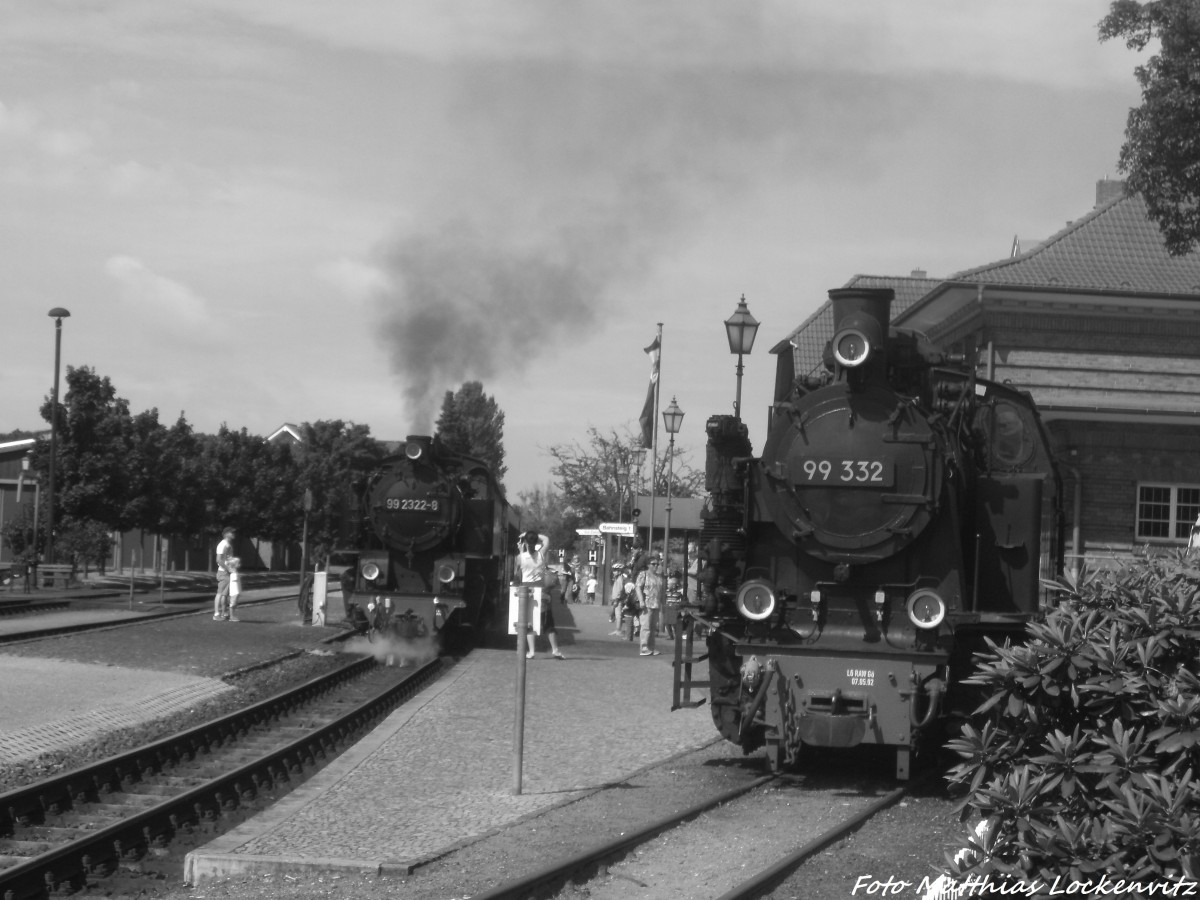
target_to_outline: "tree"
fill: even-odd
[[[482,459],[492,470],[497,480],[501,482],[507,470],[504,460],[503,434],[504,414],[492,397],[484,394],[481,382],[468,380],[455,392],[446,391],[435,434],[452,450]]]
[[[1115,0],[1099,26],[1100,39],[1124,38],[1128,48],[1141,52],[1153,38],[1159,40],[1159,52],[1134,70],[1142,92],[1142,105],[1130,110],[1118,165],[1127,176],[1128,189],[1144,197],[1150,218],[1158,224],[1169,254],[1180,257],[1194,249],[1200,237],[1200,78],[1200,6],[1193,0],[1157,0],[1141,3],[1134,0]]]
[[[215,537],[224,526],[232,526],[243,534],[273,541],[299,541],[303,516],[300,505],[303,489],[298,489],[298,468],[288,445],[268,443],[263,437],[250,434],[245,428],[235,432],[223,424],[217,434],[205,436],[202,442],[202,469],[199,478],[207,491],[206,528],[210,537]]]
[[[360,543],[357,482],[386,456],[386,449],[382,443],[371,436],[369,426],[335,420],[301,424],[303,443],[295,449],[298,460],[300,493],[307,489],[313,492],[313,504],[308,523],[308,538],[313,547],[312,560],[320,560],[337,546],[354,546]]]
[[[637,468],[634,464],[634,453],[641,449],[640,437],[629,432],[619,435],[615,430],[605,436],[593,427],[588,430],[588,448],[578,444],[553,446],[547,451],[555,461],[551,471],[557,479],[564,502],[585,522],[614,521],[628,516],[633,496],[637,493],[637,484],[630,486],[628,477],[638,478]],[[669,465],[666,449],[659,457],[653,475],[656,492],[660,497],[666,494],[669,469],[672,497],[693,497],[703,486],[704,474],[691,469],[682,459],[682,451],[676,447]]]
[[[92,520],[65,519],[57,539],[56,549],[60,559],[69,559],[74,570],[82,567],[85,574],[94,563],[102,575],[114,543],[111,531],[102,523]]]
[[[138,524],[130,505],[128,454],[132,424],[127,401],[118,397],[109,379],[97,375],[93,369],[86,367],[67,367],[67,391],[57,409],[52,409],[52,400],[48,396],[40,412],[47,422],[54,421],[56,432],[56,466],[55,507],[59,521],[70,519],[98,521],[113,530],[126,531]],[[39,436],[30,465],[45,479],[49,467],[49,439]]]
[[[521,513],[521,531],[535,530],[549,537],[552,556],[556,560],[558,550],[565,550],[568,561],[572,555],[578,539],[575,529],[583,524],[578,511],[567,503],[562,495],[549,486],[545,488],[536,487],[531,490],[518,492],[516,504]]]

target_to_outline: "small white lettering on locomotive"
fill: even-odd
[[[846,670],[846,675],[850,682],[851,686],[863,686],[870,687],[874,685],[875,675],[875,670],[850,668]]]

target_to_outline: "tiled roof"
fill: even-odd
[[[1095,208],[1031,250],[1013,257],[956,273],[950,280],[1002,285],[1046,286],[1153,294],[1200,294],[1200,252],[1176,258],[1167,253],[1157,225],[1147,219],[1147,206],[1140,195],[1121,195]]]
[[[831,303],[827,301],[775,348],[776,352],[791,343],[795,346],[794,359],[796,375],[810,375],[823,369],[822,358],[826,345],[833,336],[833,317]],[[890,314],[894,318],[943,281],[924,277],[909,277],[856,275],[845,284],[845,288],[892,288],[895,292]]]

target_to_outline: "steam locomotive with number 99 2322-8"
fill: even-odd
[[[710,497],[701,533],[700,591],[690,614],[706,628],[712,714],[719,732],[748,752],[763,746],[776,769],[797,764],[805,747],[895,747],[898,778],[908,778],[912,749],[940,722],[971,713],[979,699],[963,686],[974,652],[986,648],[985,639],[1021,641],[1027,621],[1040,613],[1040,579],[1061,573],[1061,487],[1045,430],[1030,395],[976,376],[972,367],[938,350],[920,333],[890,326],[891,290],[838,289],[830,292],[834,326],[821,377],[794,377],[786,353],[761,456],[754,457],[746,426],[736,416],[714,416],[707,421],[706,486]],[[677,648],[676,677],[688,681],[693,659],[682,642]]]
[[[369,524],[373,540],[355,552],[356,562],[342,573],[341,585],[346,619],[369,636],[409,641],[431,640],[440,650],[482,644],[498,628],[497,613],[506,597],[519,520],[486,462],[452,450],[436,437],[409,436],[401,453],[383,460],[361,487],[361,514]]]

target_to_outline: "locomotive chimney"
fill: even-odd
[[[890,320],[890,307],[895,292],[889,288],[844,288],[829,290],[834,322],[834,335],[827,349],[826,362],[833,365],[837,380],[848,379],[855,382],[887,377],[887,342]]]

